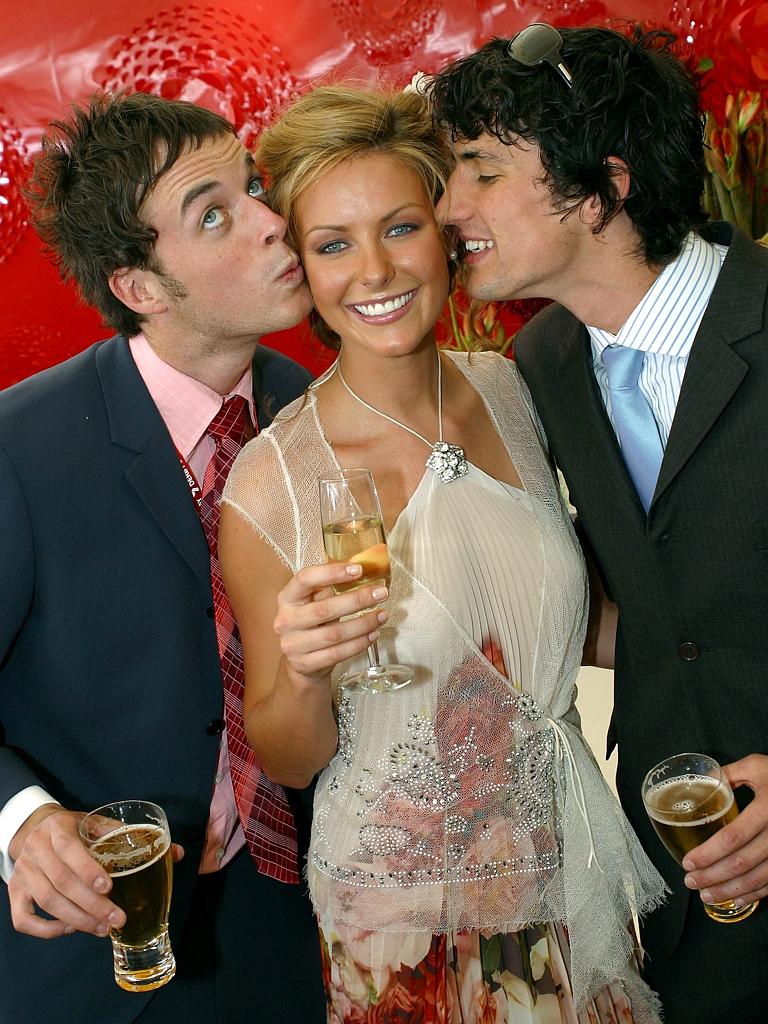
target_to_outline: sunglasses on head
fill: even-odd
[[[517,34],[509,43],[507,49],[509,56],[524,66],[533,67],[545,62],[551,65],[571,89],[573,85],[572,74],[562,58],[561,53],[563,42],[561,35],[553,26],[545,23],[533,23]]]

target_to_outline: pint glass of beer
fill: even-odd
[[[680,865],[687,854],[737,817],[739,812],[730,786],[719,764],[713,759],[703,754],[688,753],[671,756],[657,765],[647,774],[642,787],[642,795],[647,812],[660,839],[670,854]],[[749,917],[757,908],[759,900],[739,908],[731,901],[717,904],[704,904],[705,911],[713,920],[723,923],[737,922]]]
[[[91,854],[112,878],[112,889],[108,897],[125,912],[127,920],[123,927],[111,932],[115,980],[120,987],[129,991],[149,991],[162,986],[174,977],[176,966],[168,935],[168,920],[172,883],[172,868],[168,822],[164,810],[154,803],[138,800],[124,800],[100,807],[84,817],[79,827],[80,835]]]

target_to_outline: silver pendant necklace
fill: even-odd
[[[469,468],[463,447],[447,443],[443,439],[442,400],[442,363],[438,353],[438,416],[439,438],[434,444],[422,435],[405,424],[373,407],[354,392],[345,380],[339,360],[335,365],[342,385],[351,396],[368,410],[409,432],[427,445],[432,450],[424,465],[437,474],[441,482],[448,483],[466,475]]]

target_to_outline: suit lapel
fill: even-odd
[[[715,327],[702,324],[691,351],[653,499],[655,503],[683,468],[733,397],[748,371],[747,365]]]
[[[207,543],[168,431],[137,370],[125,339],[118,337],[101,345],[96,356],[96,365],[104,396],[112,443],[135,453],[135,457],[126,468],[125,477],[150,515],[202,583],[210,583],[210,564]]]
[[[734,396],[749,370],[749,366],[733,347],[734,343],[762,329],[764,307],[766,296],[768,253],[763,254],[739,232],[734,231],[729,251],[691,350],[653,501],[661,496],[685,465]]]

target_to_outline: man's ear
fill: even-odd
[[[110,289],[117,299],[134,312],[143,316],[165,312],[168,308],[167,300],[159,286],[156,275],[151,272],[135,268],[121,268],[111,273],[108,280]]]
[[[629,192],[631,181],[631,176],[628,166],[624,160],[615,156],[610,156],[605,159],[605,164],[615,192],[616,196],[620,203],[623,203]]]
[[[629,169],[625,161],[615,156],[610,156],[605,159],[604,163],[607,169],[618,204],[616,212],[620,210],[629,192],[631,180]],[[581,218],[585,223],[594,224],[599,220],[602,212],[602,203],[596,193],[581,205]]]

